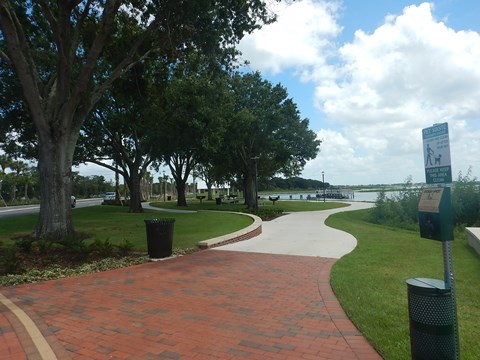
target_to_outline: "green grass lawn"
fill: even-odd
[[[280,209],[286,212],[311,211],[325,210],[330,209],[348,206],[347,204],[339,202],[327,201],[328,202],[318,201],[294,200],[282,200],[276,201],[274,206],[272,201],[265,199],[263,200],[259,199],[259,209]],[[243,199],[240,199],[237,204],[223,203],[221,205],[217,205],[214,200],[203,200],[201,204],[198,199],[190,199],[186,207],[178,207],[174,201],[160,202],[162,201],[150,203],[153,206],[168,209],[204,210],[227,211],[243,211],[246,207],[243,203]]]
[[[76,231],[89,234],[89,241],[99,240],[104,241],[108,239],[112,244],[121,244],[127,240],[134,244],[135,250],[146,251],[146,230],[145,219],[166,218],[175,218],[173,241],[173,248],[184,249],[194,247],[201,241],[236,231],[246,227],[252,223],[252,219],[246,216],[222,212],[198,212],[194,213],[162,212],[147,209],[144,213],[137,214],[129,213],[125,207],[113,206],[97,206],[93,207],[79,208],[73,211],[73,220]],[[2,231],[0,235],[0,241],[7,245],[12,243],[11,237],[18,237],[27,235],[33,231],[38,215],[32,215],[5,219],[0,219],[0,227]]]
[[[335,293],[348,315],[373,346],[388,360],[401,360],[410,358],[410,343],[406,280],[413,277],[423,277],[443,280],[443,257],[442,246],[440,242],[423,239],[415,232],[373,225],[363,220],[367,210],[334,214],[327,219],[327,225],[349,232],[357,238],[358,246],[354,251],[336,262],[332,270],[331,283]],[[459,322],[460,352],[462,359],[478,359],[480,352],[480,314],[480,257],[468,246],[465,234],[456,238],[452,245]]]
[[[231,233],[246,227],[253,222],[250,217],[229,213],[230,210],[239,212],[245,209],[245,204],[228,204],[216,205],[214,201],[203,201],[201,205],[195,198],[187,207],[177,207],[176,202],[162,202],[152,203],[152,205],[163,208],[175,210],[222,210],[213,212],[203,211],[190,213],[168,212],[161,212],[147,209],[141,214],[129,213],[125,207],[113,206],[101,206],[78,208],[72,211],[75,230],[90,235],[89,241],[99,240],[104,241],[108,239],[112,244],[117,245],[123,243],[127,240],[134,244],[135,249],[141,251],[146,250],[146,230],[145,219],[162,218],[175,218],[173,242],[173,247],[177,249],[185,249],[193,247],[200,241]],[[0,244],[9,245],[13,243],[12,238],[17,238],[31,234],[38,219],[37,215],[0,219]],[[286,212],[321,210],[346,206],[346,204],[333,202],[279,201],[274,205],[264,205],[263,208],[279,208]]]

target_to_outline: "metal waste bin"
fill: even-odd
[[[214,200],[216,200],[216,205],[221,205],[222,201],[223,200],[219,197],[218,197]]]
[[[453,301],[451,289],[446,287],[444,281],[435,279],[421,278],[412,278],[407,280],[410,333],[411,352],[413,360],[432,360],[455,359],[455,333],[454,326],[455,322],[453,310]]]
[[[145,220],[147,236],[147,244],[148,254],[150,258],[161,258],[168,257],[172,255],[173,238],[173,231],[175,219],[173,218],[162,218],[160,219]]]

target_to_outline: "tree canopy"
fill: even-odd
[[[268,178],[278,174],[282,174],[288,177],[299,174],[308,160],[316,157],[320,146],[320,140],[316,139],[316,134],[308,128],[309,124],[308,119],[302,119],[295,103],[288,96],[287,90],[279,84],[275,85],[261,78],[260,73],[250,73],[246,74],[236,73],[231,80],[231,89],[234,99],[233,110],[229,118],[220,154],[214,158],[218,166],[222,167],[233,177],[239,177],[242,182],[248,207],[253,207],[255,203],[255,179],[260,176]]]
[[[35,235],[44,238],[64,238],[74,231],[71,215],[70,200],[73,156],[80,130],[89,114],[106,91],[121,76],[141,60],[151,57],[165,58],[173,64],[187,52],[199,51],[217,58],[225,65],[232,64],[237,54],[234,46],[245,34],[274,20],[262,0],[226,0],[221,2],[212,0],[161,0],[155,1],[95,0],[62,1],[44,0],[2,0],[0,4],[0,67],[14,73],[30,113],[29,120],[38,140],[38,162],[41,181],[40,187],[41,195],[40,213]],[[2,71],[2,76],[8,72]]]

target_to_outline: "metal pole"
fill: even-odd
[[[324,176],[324,171],[322,171],[322,176],[323,192],[323,200],[325,203],[326,199],[325,187]]]
[[[258,174],[257,161],[258,157],[255,157],[255,208],[258,212]]]
[[[453,256],[451,246],[451,241],[442,241],[443,256],[444,264],[444,275],[445,287],[451,289],[452,305],[452,313],[454,325],[455,359],[458,360],[460,359],[460,347],[459,342],[458,323],[457,310],[456,297],[454,276],[453,267]]]
[[[164,202],[166,201],[166,184],[165,171],[163,171],[163,182]]]
[[[257,162],[258,156],[250,158],[253,160],[254,160],[255,166],[255,208],[257,212],[258,210],[258,173]]]

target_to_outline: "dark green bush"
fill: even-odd
[[[103,258],[112,257],[115,251],[115,246],[111,243],[109,239],[107,238],[106,240],[102,241],[96,239],[90,246],[91,251],[93,254]]]
[[[411,177],[409,177],[400,191],[395,195],[388,197],[386,191],[379,191],[376,203],[376,207],[371,210],[369,220],[370,222],[383,225],[397,227],[414,230],[418,229],[418,202],[419,202],[422,190],[421,188],[415,188],[412,183]]]
[[[471,173],[472,171],[470,167],[464,177],[460,171],[457,181],[455,182],[452,194],[452,199],[454,214],[454,225],[472,226],[476,226],[480,225],[480,191],[477,179],[472,177]]]
[[[405,229],[418,230],[418,205],[423,188],[416,188],[412,186],[411,178],[409,177],[398,194],[388,197],[385,191],[379,192],[376,202],[376,207],[370,211],[369,221],[373,223],[389,226],[400,227]],[[458,178],[453,184],[452,193],[453,222],[455,227],[476,226],[480,226],[480,187],[477,179],[472,177],[470,168],[464,177],[460,171]]]
[[[21,252],[26,253],[30,253],[32,249],[34,241],[34,239],[30,238],[22,238],[15,243],[15,245]]]
[[[134,248],[134,244],[126,239],[125,238],[124,242],[118,245],[116,245],[117,250],[118,249],[120,256],[126,256],[132,252]]]
[[[52,240],[48,239],[40,239],[35,242],[37,248],[40,254],[46,254],[54,247],[54,243]]]
[[[17,274],[22,272],[20,256],[16,247],[10,247],[1,249],[0,262],[0,266],[6,274]]]
[[[72,255],[75,260],[83,260],[88,258],[92,251],[91,247],[87,245],[83,236],[74,235],[65,239],[65,241],[61,243],[66,249],[68,253]]]
[[[252,209],[248,210],[244,210],[244,212],[253,214],[258,216],[264,221],[272,220],[273,219],[283,214],[283,209],[264,207],[266,208],[260,207],[259,206],[258,210]]]

